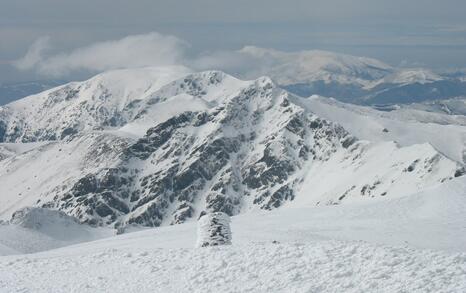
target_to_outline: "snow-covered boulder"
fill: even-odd
[[[222,245],[231,245],[231,238],[230,219],[228,215],[219,211],[214,213],[206,214],[199,219],[198,224],[198,232],[197,247],[217,246]]]

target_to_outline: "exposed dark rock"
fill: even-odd
[[[269,210],[280,207],[283,203],[285,201],[293,200],[294,198],[294,190],[287,185],[285,185],[281,187],[276,191],[271,194],[267,192],[262,195],[261,197],[255,199],[254,203],[261,205],[261,208]]]
[[[79,132],[78,131],[78,130],[74,128],[70,127],[68,127],[63,130],[61,134],[60,139],[63,139],[69,136],[71,136]]]
[[[72,194],[76,197],[82,196],[88,194],[97,190],[97,181],[96,177],[92,174],[89,174],[79,180],[78,181],[73,187],[72,190]]]
[[[348,148],[356,142],[358,140],[355,137],[351,136],[346,136],[341,142],[341,143],[344,148]]]
[[[0,120],[0,142],[5,142],[5,137],[7,130],[7,124],[3,121]]]
[[[455,172],[454,177],[457,178],[455,177],[460,177],[466,175],[466,167],[462,167],[458,169]]]
[[[414,161],[403,171],[408,172],[413,172],[415,170],[416,166],[419,162],[419,160],[416,160]]]

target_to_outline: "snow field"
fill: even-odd
[[[12,255],[0,257],[0,292],[228,292],[437,292],[466,292],[466,235],[465,231],[466,213],[465,178],[463,177],[419,193],[395,199],[376,200],[331,207],[284,208],[273,212],[249,213],[232,218],[232,245],[213,247],[195,248],[197,223],[192,223],[144,230],[28,255]]]
[[[80,252],[78,248],[70,255],[48,257],[47,254],[4,257],[0,259],[0,292],[466,292],[466,253],[451,254],[426,250],[416,250],[405,247],[389,247],[361,242],[331,241],[310,243],[254,243],[247,245],[238,245],[190,249],[186,248],[168,249],[161,248],[143,249],[136,247],[122,249],[117,247]]]

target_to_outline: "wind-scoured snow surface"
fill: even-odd
[[[266,213],[251,213],[232,218],[233,245],[217,247],[194,248],[196,241],[196,227],[194,223],[158,228],[126,234],[73,246],[30,255],[13,255],[0,257],[0,292],[7,292],[464,292],[466,288],[466,195],[466,180],[459,178],[420,193],[399,198],[328,207],[298,208],[283,209]]]

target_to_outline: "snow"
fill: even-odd
[[[60,188],[68,183],[74,183],[82,175],[106,166],[110,166],[118,160],[121,149],[128,139],[111,134],[91,132],[71,141],[48,142],[19,155],[0,161],[0,181],[5,183],[0,186],[0,219],[6,220],[10,218],[14,211],[20,208],[37,204],[38,200],[45,202],[53,197],[53,191]]]
[[[10,255],[19,254],[19,252],[5,245],[0,243],[0,256],[5,255]]]
[[[4,256],[0,257],[0,292],[295,292],[464,292],[466,288],[466,177],[441,184],[426,191],[396,199],[383,199],[340,206],[288,208],[266,213],[251,213],[232,218],[233,244],[228,246],[200,248],[194,248],[196,239],[196,224],[192,223],[141,231],[34,254]]]
[[[107,91],[111,93],[114,98],[109,101],[105,101],[120,109],[137,97],[140,97],[155,91],[164,85],[185,75],[192,71],[188,68],[180,66],[168,66],[166,67],[152,67],[133,69],[124,69],[108,71],[97,75],[83,82],[74,82],[51,89],[38,94],[27,97],[11,103],[5,106],[5,108],[10,108],[32,113],[36,110],[42,108],[44,103],[50,98],[47,95],[67,86],[74,87],[81,92],[80,99],[57,106],[63,106],[67,109],[71,109],[83,101],[95,99],[95,93],[101,91]]]
[[[22,154],[41,146],[47,144],[47,142],[37,142],[35,143],[0,143],[0,161],[4,160],[11,157]]]
[[[31,143],[0,143],[0,148],[3,148],[15,154],[19,154],[24,153],[33,149],[39,147],[48,143],[49,142],[33,142]]]
[[[387,112],[378,111],[370,108],[342,103],[332,99],[317,96],[313,96],[306,100],[296,100],[296,102],[302,105],[319,116],[334,122],[338,123],[358,138],[373,142],[390,141],[395,141],[402,146],[407,146],[429,142],[436,149],[451,159],[462,163],[466,163],[466,127],[464,124],[464,116],[460,116],[455,119],[455,116],[450,116],[448,119],[451,124],[439,124],[439,119],[444,118],[446,115],[426,112],[414,110],[397,111]],[[389,132],[383,132],[385,128]]]
[[[345,84],[353,84],[366,86],[392,72],[394,69],[390,66],[378,60],[370,58],[358,57],[318,50],[314,50],[295,52],[287,52],[250,46],[246,46],[238,52],[254,59],[261,60],[264,65],[256,69],[251,75],[255,77],[262,75],[266,75],[270,76],[278,83],[282,85],[287,85],[301,83],[308,83],[321,80],[327,83],[334,82]]]
[[[455,162],[437,157],[437,151],[429,144],[413,145],[401,148],[393,142],[382,142],[378,143],[358,142],[353,147],[357,151],[350,156],[343,152],[339,152],[323,163],[315,162],[308,167],[302,168],[306,173],[303,177],[303,182],[295,199],[288,204],[292,206],[304,206],[338,204],[346,204],[353,201],[358,201],[381,196],[387,196],[392,198],[414,193],[423,188],[434,185],[438,178],[448,178],[451,169],[456,167]],[[430,172],[421,166],[430,166],[430,161],[437,161],[436,167],[427,167]],[[406,171],[411,165],[415,168],[412,172]]]
[[[246,246],[241,245],[221,248],[179,249],[123,249],[119,248],[101,249],[91,253],[50,257],[39,255],[32,257],[12,257],[4,258],[0,265],[1,275],[0,285],[10,292],[343,292],[462,292],[465,288],[465,254],[450,255],[442,252],[416,251],[408,248],[375,246],[362,243],[326,241],[307,245],[299,243],[291,244],[258,243]]]
[[[36,95],[32,95],[0,107],[0,116],[8,126],[7,132],[14,132],[16,128],[21,132],[14,136],[13,142],[41,140],[51,140],[47,135],[53,135],[58,138],[66,136],[66,131],[89,131],[103,128],[111,124],[121,125],[122,121],[126,121],[132,113],[136,105],[150,97],[162,87],[173,81],[185,76],[191,72],[188,68],[177,66],[155,67],[115,70],[102,73],[82,82],[74,82],[45,91]]]
[[[148,129],[152,127],[186,111],[201,111],[209,108],[204,100],[183,94],[179,95],[175,96],[166,101],[158,103],[156,107],[152,107],[148,109],[146,114],[142,117],[125,125],[117,130],[117,133],[121,133],[123,135],[134,138],[140,138],[146,133]]]
[[[200,84],[211,78],[217,77],[222,80],[217,84],[207,85],[203,88],[204,92],[202,97],[190,95],[185,92],[180,92],[180,84],[183,79],[168,83],[158,91],[152,92],[150,96],[144,98],[148,100],[153,97],[156,101],[155,105],[146,104],[144,109],[145,113],[142,117],[137,118],[118,129],[119,132],[128,134],[133,137],[140,137],[144,135],[147,129],[167,120],[186,111],[200,111],[209,109],[221,103],[235,95],[243,88],[252,83],[249,81],[242,81],[220,72],[214,71],[207,71],[193,75],[187,75],[185,79],[193,78]]]
[[[322,81],[327,84],[335,82],[345,85],[350,85],[359,86],[363,89],[370,90],[385,84],[398,85],[402,85],[418,83],[422,85],[438,81],[447,80],[448,78],[437,73],[430,69],[424,68],[415,68],[393,67],[379,60],[371,58],[354,56],[338,53],[319,50],[309,50],[294,52],[287,52],[251,46],[246,46],[238,52],[248,57],[253,63],[254,61],[259,64],[248,73],[248,77],[256,77],[260,75],[266,75],[270,76],[278,83],[283,86],[298,84],[310,84],[317,81]]]
[[[401,106],[411,110],[414,109],[431,112],[449,114],[444,116],[448,117],[452,116],[456,119],[466,119],[466,98],[462,97],[457,98],[440,100],[432,101],[428,101],[421,103],[417,103],[406,105]]]
[[[443,78],[439,75],[430,70],[421,68],[414,68],[410,69],[406,68],[402,68],[395,72],[367,86],[368,89],[373,88],[381,84],[387,83],[396,84],[410,84],[415,83],[424,84],[431,83],[437,81],[443,80]]]
[[[114,230],[107,228],[92,228],[86,225],[79,224],[75,219],[57,211],[38,208],[26,208],[14,214],[16,215],[7,223],[0,224],[0,255],[31,253],[48,250],[56,248],[98,239],[114,235]]]

